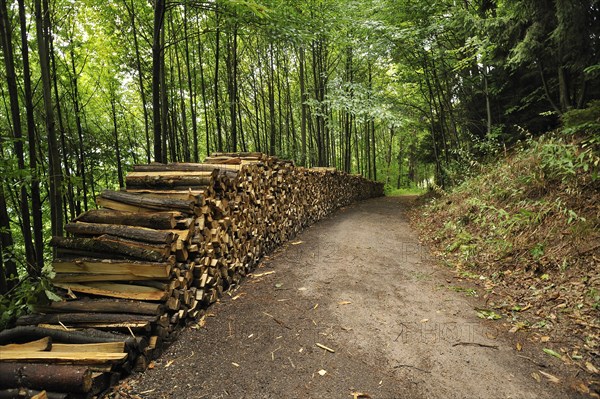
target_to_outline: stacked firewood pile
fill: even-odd
[[[261,256],[295,235],[304,227],[322,218],[338,208],[358,200],[383,195],[383,185],[329,168],[306,169],[261,153],[229,153],[212,155],[202,164],[160,164],[138,165],[126,177],[126,190],[102,192],[96,199],[100,209],[88,211],[65,226],[70,237],[53,237],[51,244],[55,247],[54,284],[63,291],[66,300],[39,307],[37,313],[19,318],[15,329],[0,332],[0,370],[0,394],[20,388],[25,396],[42,388],[56,392],[66,392],[72,397],[95,395],[111,383],[118,374],[143,369],[175,338],[185,321],[196,319],[229,288],[238,284],[242,278],[254,268]],[[73,380],[61,390],[44,381],[43,376],[55,372]]]

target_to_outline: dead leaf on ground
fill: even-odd
[[[166,363],[165,368],[166,368],[170,367],[174,362],[174,360],[170,360]]]
[[[303,241],[295,241],[297,242],[292,242],[291,245],[298,245],[303,243]]]
[[[231,362],[232,365],[236,367],[240,367],[240,365],[239,364],[235,362]]]
[[[426,323],[430,320],[426,318],[425,318],[421,320],[420,323]]]
[[[517,342],[516,346],[516,350],[520,352],[522,349],[522,344],[518,342]]]
[[[537,371],[544,376],[547,380],[553,383],[559,383],[560,381],[560,379],[553,375],[540,370]]]
[[[351,392],[351,397],[352,395],[353,399],[370,399],[372,398],[369,394],[360,392]]]
[[[531,375],[539,384],[541,382],[541,378],[540,375],[535,372],[532,372]]]
[[[588,361],[588,362],[585,363],[586,369],[590,372],[595,374],[599,374],[599,372],[598,368],[595,367],[592,363]]]
[[[548,342],[550,341],[550,337],[548,336],[542,336],[540,339],[541,342],[543,343]]]
[[[322,376],[324,376],[327,372],[326,370],[322,369],[318,371],[318,374]]]
[[[350,301],[341,301],[337,303],[339,304],[337,305],[347,305],[353,303]]]

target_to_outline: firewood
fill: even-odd
[[[169,231],[164,231],[140,227],[136,227],[108,224],[78,222],[76,223],[68,223],[65,227],[66,231],[76,236],[88,237],[91,236],[110,235],[123,238],[150,243],[165,244],[170,244],[175,238],[173,233]]]
[[[71,250],[73,252],[96,254],[103,254],[104,257],[114,255],[126,258],[159,262],[166,260],[169,254],[169,248],[152,245],[146,245],[123,241],[109,237],[102,236],[97,239],[83,238],[53,237],[50,244],[59,249]]]
[[[193,214],[195,210],[195,201],[189,201],[166,198],[158,198],[142,194],[118,191],[105,190],[100,194],[99,199],[111,201],[145,209],[164,211],[170,210]]]
[[[168,293],[166,290],[162,290],[150,287],[112,283],[83,283],[79,284],[75,283],[56,283],[55,286],[66,289],[70,289],[74,292],[78,292],[95,295],[105,296],[124,299],[133,299],[143,301],[160,301],[164,300],[168,297]]]
[[[87,367],[49,364],[9,363],[0,363],[0,388],[5,388],[22,387],[32,389],[41,389],[51,391],[81,393],[88,393],[92,388],[92,373]]]
[[[25,350],[32,351],[45,351],[50,349],[52,345],[51,337],[45,337],[38,340],[33,341],[20,344],[16,344],[0,345],[0,351],[21,351]]]
[[[58,352],[36,351],[11,351],[7,352],[0,352],[0,362],[13,362],[17,361],[21,362],[44,363],[71,364],[83,365],[92,364],[117,364],[124,361],[128,355],[127,353],[114,353],[92,352]]]
[[[56,273],[72,273],[106,275],[117,275],[121,274],[137,276],[148,278],[168,278],[172,268],[172,264],[168,263],[157,263],[133,261],[103,260],[99,259],[77,259],[70,261],[56,260],[52,264]],[[111,280],[109,277],[104,280]]]
[[[72,325],[98,323],[117,323],[130,322],[134,323],[141,322],[152,322],[157,320],[156,316],[126,314],[114,313],[62,313],[58,314],[32,314],[19,317],[16,322],[16,325],[20,326],[42,324],[40,323],[57,324],[63,323],[66,325]]]
[[[37,311],[45,313],[62,313],[85,312],[114,313],[123,313],[149,315],[160,315],[163,311],[163,306],[159,304],[155,303],[144,302],[136,300],[112,299],[108,298],[94,299],[85,298],[72,301],[53,302],[48,305],[36,308]]]
[[[75,221],[93,223],[102,223],[118,225],[135,226],[158,229],[165,230],[173,229],[177,222],[177,216],[182,215],[178,212],[158,212],[154,211],[150,214],[141,214],[134,212],[127,212],[109,209],[99,209],[97,210],[91,210],[82,214],[75,219]]]
[[[80,344],[60,344],[56,343],[52,344],[51,351],[54,352],[93,352],[116,353],[125,352],[125,346],[124,342],[111,342],[109,343],[102,343]]]

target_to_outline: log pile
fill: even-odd
[[[304,227],[324,217],[336,209],[358,200],[383,195],[383,185],[329,168],[303,168],[261,153],[217,153],[201,164],[182,163],[138,165],[126,176],[126,190],[102,192],[97,199],[99,209],[86,212],[64,227],[69,237],[54,237],[51,242],[55,249],[55,286],[62,289],[67,300],[39,307],[36,314],[17,319],[17,329],[30,332],[20,336],[18,344],[26,346],[0,357],[0,366],[6,367],[6,377],[0,378],[0,397],[3,391],[19,388],[34,392],[43,388],[55,392],[67,392],[71,397],[95,395],[119,373],[144,369],[178,333],[185,321],[200,318],[207,308],[255,267],[261,257],[295,235]],[[56,390],[54,385],[44,385],[45,366],[73,381],[62,391]],[[13,343],[9,330],[0,334],[0,344]],[[44,341],[47,346],[34,352],[25,347]],[[120,343],[122,350],[108,353],[109,344]],[[38,369],[27,369],[29,363],[35,363]],[[30,376],[29,380],[18,380],[17,376]]]

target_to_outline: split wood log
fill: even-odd
[[[112,313],[61,313],[59,314],[32,314],[19,317],[16,322],[17,326],[35,325],[44,323],[51,324],[59,324],[72,325],[97,323],[101,324],[114,323],[121,323],[156,322],[157,316],[139,315]]]
[[[195,201],[189,201],[167,198],[159,198],[147,195],[122,191],[104,190],[98,198],[100,200],[105,200],[132,206],[137,207],[148,210],[154,210],[165,211],[172,210],[192,214],[195,212]],[[99,205],[104,205],[99,201]]]
[[[164,231],[147,228],[118,225],[80,222],[68,223],[65,227],[66,231],[76,236],[91,236],[110,235],[123,238],[150,243],[165,244],[170,244],[175,238],[173,233],[169,231]]]
[[[66,260],[56,260],[52,264],[56,273],[74,273],[104,275],[118,275],[122,274],[130,276],[137,276],[150,279],[154,278],[159,279],[169,277],[172,267],[172,263],[156,263],[150,262],[128,261],[93,259],[84,259]],[[109,278],[105,278],[105,281],[112,280]]]
[[[25,350],[32,351],[43,351],[50,350],[51,346],[52,346],[52,342],[50,337],[45,337],[38,340],[33,341],[20,344],[16,344],[0,345],[0,351],[21,351]]]
[[[0,399],[67,399],[68,396],[70,399],[77,399],[80,395],[71,395],[67,393],[49,392],[45,390],[40,391],[24,388],[10,388],[0,390]]]
[[[127,175],[126,180],[127,188],[155,188],[170,189],[178,187],[210,187],[214,183],[214,179],[218,172],[214,170],[209,172],[201,171],[157,171],[135,172],[131,172]]]
[[[80,344],[60,344],[56,343],[52,344],[51,352],[93,352],[116,353],[120,353],[125,351],[125,342],[110,342],[108,343],[102,343]]]
[[[53,237],[50,244],[59,249],[64,249],[72,253],[93,254],[104,254],[105,257],[117,255],[134,259],[156,262],[164,261],[168,258],[170,251],[168,246],[161,246],[144,244],[128,241],[120,240],[111,236],[102,236],[97,239],[83,238]]]
[[[159,315],[163,313],[163,306],[159,304],[139,301],[135,300],[111,299],[107,298],[95,299],[84,298],[79,300],[72,301],[52,302],[47,306],[35,308],[38,312],[49,313],[62,313],[85,312],[116,313],[123,313],[149,315]]]
[[[56,283],[55,285],[60,288],[72,290],[74,292],[79,292],[94,295],[125,299],[131,299],[143,301],[163,301],[167,299],[169,295],[168,291],[151,287],[135,285],[112,283],[98,283]]]
[[[9,352],[0,352],[0,362],[20,362],[43,363],[70,364],[82,365],[97,364],[118,364],[123,362],[127,357],[128,353],[113,353],[91,352],[59,352],[37,351],[13,351]]]
[[[142,214],[134,212],[128,212],[109,209],[100,209],[96,210],[91,210],[82,214],[75,219],[74,221],[92,223],[101,223],[119,225],[144,227],[162,230],[167,230],[174,229],[177,223],[176,219],[182,216],[180,212],[154,212],[150,214]]]
[[[89,392],[92,388],[92,373],[89,368],[80,366],[73,366],[49,364],[7,363],[0,363],[0,388],[9,388],[22,387],[32,389],[40,389],[50,391],[62,392],[85,393]]]

